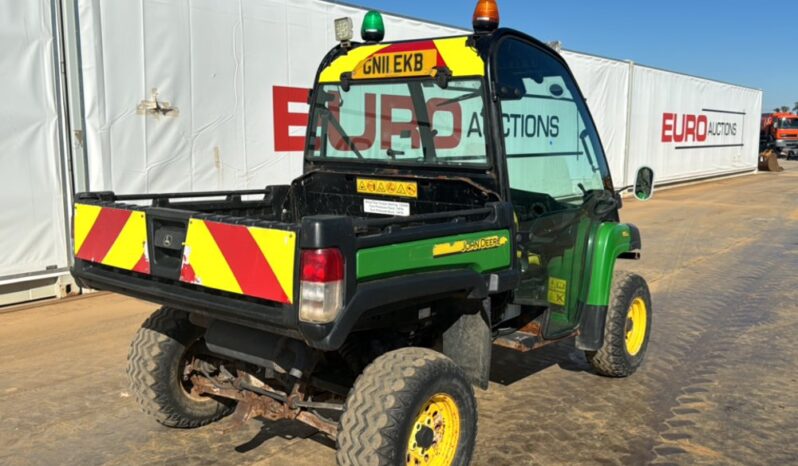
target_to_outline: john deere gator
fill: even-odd
[[[475,446],[477,411],[473,387],[488,389],[492,348],[497,345],[525,352],[566,338],[582,351],[598,375],[620,377],[631,375],[642,363],[650,334],[652,304],[646,281],[636,274],[615,271],[617,259],[638,259],[642,241],[637,227],[619,221],[623,190],[641,199],[651,199],[654,172],[642,166],[635,187],[614,186],[602,145],[584,97],[565,61],[555,50],[522,32],[498,27],[498,11],[493,0],[478,2],[472,35],[385,43],[382,16],[371,11],[364,20],[361,42],[353,42],[351,19],[336,20],[337,44],[321,62],[311,91],[303,174],[290,183],[260,190],[127,195],[96,191],[77,195],[74,208],[75,276],[83,287],[113,291],[163,305],[141,327],[130,346],[128,376],[141,408],[166,427],[195,428],[233,414],[234,424],[256,417],[304,422],[337,440],[339,465],[463,465],[469,463]]]

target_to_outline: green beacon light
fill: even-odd
[[[361,33],[362,39],[367,42],[379,42],[383,40],[385,35],[385,28],[382,16],[378,11],[371,10],[365,15],[362,26]]]

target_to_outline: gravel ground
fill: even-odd
[[[633,377],[620,381],[593,375],[582,354],[568,341],[526,354],[495,348],[491,388],[478,393],[480,416],[475,465],[580,464],[798,464],[798,347],[791,342],[798,329],[798,162],[781,162],[788,170],[778,174],[760,174],[660,191],[650,203],[627,202],[621,217],[642,228],[644,252],[642,261],[623,261],[620,266],[641,273],[651,284],[654,306],[653,332],[646,363]],[[201,464],[324,465],[333,463],[333,444],[309,428],[297,423],[252,421],[239,431],[223,432],[227,422],[191,431],[164,429],[142,414],[129,392],[124,374],[128,345],[138,327],[155,306],[117,295],[104,294],[0,314],[0,464],[21,465],[81,464]]]

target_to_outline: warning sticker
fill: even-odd
[[[567,282],[568,281],[552,277],[549,277],[548,286],[548,294],[547,298],[550,303],[557,305],[565,306],[566,302]]]
[[[405,182],[386,180],[375,179],[357,178],[357,192],[363,194],[375,194],[380,195],[413,198],[418,198],[417,182]]]
[[[376,200],[368,199],[364,199],[364,212],[369,213],[393,216],[410,216],[410,204],[403,202],[396,202]]]

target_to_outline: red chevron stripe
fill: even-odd
[[[289,301],[267,260],[246,227],[206,221],[206,225],[228,263],[243,293],[247,295],[285,303]]]
[[[372,54],[372,56],[384,54],[415,51],[434,50],[437,52],[437,61],[436,66],[441,67],[447,66],[446,62],[444,58],[433,41],[429,40],[430,41],[421,41],[400,43],[392,44]]]
[[[102,262],[120,233],[131,214],[131,211],[111,208],[102,208],[102,209],[81,248],[76,255],[77,258],[93,262]]]
[[[150,274],[150,265],[145,252],[139,260],[132,270],[139,273]]]

